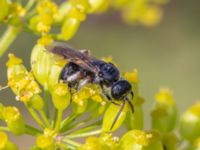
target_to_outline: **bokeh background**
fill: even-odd
[[[106,56],[112,56],[122,72],[132,70],[133,68],[137,68],[139,72],[140,84],[140,90],[141,94],[146,100],[144,105],[145,121],[145,127],[147,130],[150,126],[150,111],[152,107],[155,93],[160,87],[168,87],[173,91],[180,113],[184,111],[191,104],[200,99],[200,18],[200,0],[172,0],[169,4],[164,7],[165,14],[161,23],[155,27],[150,28],[138,26],[128,26],[121,21],[118,13],[111,11],[103,15],[95,15],[91,16],[83,23],[75,36],[69,43],[78,49],[90,49],[93,55],[98,58]],[[22,33],[9,49],[9,52],[12,52],[23,59],[26,66],[30,69],[30,64],[29,60],[31,50],[38,38],[26,33]],[[35,123],[30,120],[28,114],[21,103],[17,103],[14,99],[14,95],[8,90],[0,91],[0,102],[6,104],[4,105],[13,104],[19,106],[21,111],[30,123]],[[2,85],[6,84],[6,69],[5,65],[7,60],[7,52],[0,60],[0,84]],[[27,136],[25,136],[12,139],[18,143],[21,142],[22,150],[26,150],[28,146],[34,143],[31,138]],[[5,29],[4,26],[0,25],[0,34]]]

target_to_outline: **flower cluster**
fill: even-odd
[[[127,101],[113,127],[112,125],[120,109],[118,105],[110,103],[105,96],[103,96],[101,87],[97,84],[88,84],[73,94],[66,83],[58,79],[64,65],[68,62],[64,59],[53,54],[47,51],[45,46],[41,44],[36,44],[32,51],[31,58],[31,71],[28,71],[24,65],[22,60],[13,54],[8,54],[9,58],[7,64],[7,68],[8,86],[16,96],[16,100],[23,103],[40,128],[29,125],[24,119],[17,107],[0,105],[0,119],[4,122],[5,126],[0,126],[0,136],[2,140],[0,142],[0,149],[17,149],[16,145],[8,140],[8,137],[5,132],[10,132],[15,135],[22,135],[27,134],[35,137],[35,145],[31,148],[34,150],[45,150],[61,148],[66,149],[91,150],[95,149],[102,150],[106,149],[110,150],[130,150],[134,149],[143,150],[175,150],[182,146],[181,142],[190,142],[187,146],[188,149],[195,150],[199,149],[199,144],[200,130],[199,125],[200,119],[199,111],[200,104],[198,102],[187,110],[180,118],[180,123],[177,130],[177,123],[178,117],[176,104],[171,90],[167,88],[161,88],[155,95],[155,103],[152,109],[151,116],[151,121],[152,127],[148,130],[144,130],[144,118],[142,106],[145,101],[139,90],[139,85],[140,81],[138,75],[138,70],[135,69],[130,72],[125,72],[122,76],[132,84],[132,89],[134,92],[134,96],[131,102],[134,106],[134,112],[133,114]],[[120,137],[113,136],[113,133],[123,126],[126,128],[127,132]],[[84,143],[77,142],[77,138],[86,138]],[[104,58],[105,61],[112,62],[112,58]],[[50,108],[54,108],[54,111],[50,111]],[[69,110],[66,115],[65,110]],[[181,141],[180,136],[184,139]],[[120,104],[119,100],[117,103]]]
[[[24,6],[20,1],[0,0],[0,7],[1,8],[0,15],[0,23],[8,24],[8,28],[0,41],[0,56],[5,52],[8,47],[13,41],[21,31],[30,32],[40,37],[38,40],[38,44],[48,45],[54,40],[62,40],[66,41],[71,39],[77,31],[81,23],[86,19],[88,15],[93,14],[97,14],[106,12],[110,8],[121,11],[121,15],[124,21],[128,24],[141,24],[147,26],[153,26],[159,23],[162,17],[162,11],[161,6],[169,1],[167,0],[66,0],[59,4],[51,0],[29,0]],[[58,32],[58,27],[60,27]]]
[[[179,121],[177,106],[171,90],[167,88],[162,88],[156,93],[154,105],[151,112],[151,127],[148,131],[144,129],[144,117],[142,105],[145,101],[139,90],[139,86],[140,82],[137,69],[124,73],[122,76],[131,83],[134,96],[128,104],[128,100],[119,114],[121,102],[113,100],[116,104],[110,102],[102,93],[101,85],[89,83],[78,91],[73,91],[67,84],[60,80],[60,74],[63,68],[68,62],[64,59],[50,53],[46,50],[46,46],[53,42],[53,40],[69,40],[74,36],[80,25],[87,17],[90,14],[102,13],[107,11],[111,7],[121,11],[123,20],[129,24],[141,24],[149,26],[153,26],[159,22],[162,16],[161,5],[166,4],[169,0],[67,0],[59,4],[51,0],[29,0],[25,6],[18,1],[0,0],[0,21],[9,25],[8,29],[0,40],[0,56],[5,52],[8,47],[16,37],[22,30],[31,32],[39,37],[37,44],[33,48],[30,59],[31,63],[31,71],[27,70],[21,59],[12,54],[8,54],[7,69],[7,85],[15,95],[17,101],[23,103],[25,107],[39,127],[28,124],[18,108],[14,106],[5,106],[0,103],[0,150],[17,150],[18,148],[14,143],[10,141],[6,132],[9,132],[17,136],[28,135],[35,137],[35,143],[30,150],[52,150],[56,149],[83,150],[130,150],[134,149],[141,150],[174,150],[184,148],[191,150],[198,150],[200,146],[200,102],[198,102],[186,110],[181,116]],[[122,127],[127,131],[118,137],[114,136],[115,132]],[[110,57],[102,59],[107,62],[111,62],[117,66]],[[81,138],[85,138],[84,144],[77,141]],[[134,113],[131,111],[130,104],[134,105]],[[55,32],[55,27],[60,27],[59,31]]]

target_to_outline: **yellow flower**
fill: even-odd
[[[53,41],[53,39],[51,35],[47,34],[43,35],[40,39],[38,39],[37,43],[41,45],[45,45],[44,46],[51,44]]]
[[[8,135],[7,137],[6,133],[0,131],[0,149],[6,148],[5,147],[8,141]]]
[[[9,54],[8,55],[9,59],[7,63],[6,64],[7,67],[10,67],[22,64],[23,61],[21,61],[23,60],[17,57],[15,57],[15,55],[11,53]]]
[[[76,103],[81,106],[85,103],[83,102],[89,98],[92,98],[93,97],[95,101],[99,102],[103,102],[101,101],[103,100],[96,96],[100,94],[101,94],[101,90],[99,86],[97,85],[92,84],[88,84],[88,85],[83,87],[78,93],[74,94],[73,95],[72,100]]]
[[[41,14],[42,13],[46,13],[53,14],[57,13],[58,9],[56,3],[55,3],[50,0],[44,0],[42,1],[41,1],[37,7],[37,12]]]
[[[50,136],[43,135],[39,135],[36,139],[36,144],[39,148],[44,149],[50,147],[52,144],[53,146],[54,141],[52,137]]]
[[[126,72],[124,75],[125,78],[130,82],[134,84],[138,84],[139,82],[138,71],[139,70],[135,69],[131,72]]]
[[[19,4],[17,5],[16,6],[16,11],[19,17],[21,17],[25,16],[26,12],[26,10],[22,7],[23,6]]]
[[[59,83],[61,84],[58,84],[55,86],[54,93],[55,94],[59,96],[65,96],[69,91],[68,92],[68,88],[67,84],[63,83]]]
[[[40,22],[38,22],[37,26],[37,30],[38,32],[47,33],[49,32],[51,28],[50,25],[47,25],[42,22],[41,20]]]
[[[70,103],[71,95],[71,93],[69,93],[67,84],[63,83],[60,83],[56,84],[53,91],[52,96],[53,103],[56,108],[60,110],[64,110]]]
[[[162,150],[163,148],[163,146],[160,139],[161,137],[159,133],[160,132],[154,131],[146,131],[136,130],[132,130],[123,135],[123,136],[120,141],[120,148],[123,149],[129,150],[134,149],[138,149],[143,150],[141,149],[156,150]]]
[[[43,149],[51,147],[53,147],[54,141],[54,137],[57,135],[55,131],[48,128],[45,128],[44,130],[44,134],[40,135],[36,138],[36,144],[39,148]]]
[[[93,136],[89,137],[86,139],[86,141],[84,145],[83,145],[79,148],[77,149],[80,150],[101,150],[101,146],[98,138]]]
[[[77,19],[81,21],[84,21],[86,18],[86,14],[85,13],[80,11],[78,8],[72,7],[67,15],[69,17]]]
[[[20,117],[20,113],[18,109],[16,107],[8,106],[9,107],[5,107],[3,110],[3,117],[5,121],[6,122],[10,122],[18,120]]]
[[[188,109],[187,112],[189,112],[197,116],[200,116],[200,101],[198,101]]]
[[[155,95],[155,97],[157,101],[158,102],[166,104],[170,106],[174,106],[175,105],[175,101],[174,100],[172,91],[168,88],[160,88],[159,92]]]
[[[77,8],[82,12],[87,12],[91,6],[89,2],[89,0],[70,0],[69,3],[73,5],[73,6]]]
[[[11,88],[12,90],[16,95],[18,99],[18,100],[25,102],[29,101],[31,97],[35,94],[39,94],[41,91],[38,85],[34,79],[33,75],[31,72],[27,72],[26,68],[21,64],[22,62],[22,60],[16,57],[12,54],[9,54],[9,59],[7,63],[8,68],[7,72],[8,76],[8,84]]]
[[[147,26],[153,26],[157,25],[160,21],[162,17],[162,11],[159,7],[155,6],[149,6],[145,11],[143,15],[139,19],[141,23]]]

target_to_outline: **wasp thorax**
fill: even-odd
[[[102,65],[100,69],[101,69],[100,73],[105,82],[109,84],[113,84],[112,83],[117,81],[118,79],[119,81],[119,70],[111,63],[104,63],[106,64]]]

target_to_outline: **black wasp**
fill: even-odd
[[[60,76],[60,80],[68,84],[69,87],[74,89],[79,90],[84,86],[89,83],[99,84],[101,86],[104,97],[105,95],[109,101],[116,105],[120,105],[121,106],[119,111],[116,116],[112,124],[111,129],[112,129],[125,105],[125,102],[128,102],[131,108],[132,112],[134,112],[134,108],[130,100],[130,95],[132,100],[133,96],[133,93],[131,84],[126,80],[121,78],[120,75],[119,71],[112,63],[108,63],[104,61],[94,58],[89,55],[88,51],[78,51],[72,48],[65,43],[59,42],[55,42],[47,47],[48,51],[61,56],[68,60],[69,63],[66,64],[62,70]],[[117,101],[122,100],[122,104],[115,103],[114,99],[115,100]]]

